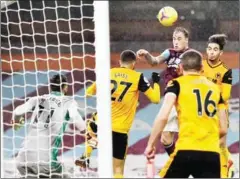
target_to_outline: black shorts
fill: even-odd
[[[187,178],[191,175],[195,178],[220,178],[221,169],[220,168],[220,157],[219,153],[215,152],[196,151],[190,150],[180,150],[171,155],[169,160],[164,167],[160,173],[161,177],[166,178]]]
[[[113,148],[113,156],[114,158],[122,160],[125,159],[126,154],[127,150],[128,140],[128,136],[127,134],[115,132],[113,130],[112,134]]]

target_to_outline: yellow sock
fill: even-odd
[[[84,155],[87,159],[88,158],[91,156],[93,149],[91,146],[87,145]]]
[[[114,174],[114,178],[123,178],[123,175],[121,174]]]
[[[228,166],[227,168],[228,162],[229,152],[227,147],[222,147],[224,148],[220,148],[220,155],[221,171],[221,178],[228,178]]]

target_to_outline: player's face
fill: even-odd
[[[208,60],[213,61],[218,60],[219,58],[222,54],[222,50],[220,50],[220,48],[218,44],[214,43],[209,43],[207,49],[206,48],[207,56]]]
[[[187,48],[188,46],[188,38],[185,37],[183,33],[184,32],[180,32],[176,31],[173,33],[173,46],[176,51],[181,51]]]
[[[66,95],[68,91],[68,85],[64,85],[63,90],[64,95]]]

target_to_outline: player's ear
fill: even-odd
[[[201,62],[200,72],[202,73],[204,71],[203,64]]]
[[[121,60],[119,60],[119,66],[123,65],[122,64]]]
[[[132,64],[132,69],[135,69],[135,66],[136,62],[135,60]]]
[[[220,57],[223,53],[223,50],[220,50]]]

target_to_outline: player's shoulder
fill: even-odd
[[[175,81],[179,83],[180,83],[186,80],[187,76],[183,75],[182,75],[178,77],[173,79],[173,80],[170,81]]]
[[[110,72],[114,72],[119,70],[119,67],[113,67],[115,68],[111,68],[110,71]]]
[[[40,99],[41,99],[42,96],[30,96],[32,97],[27,97],[26,100],[27,102],[31,102],[36,101]]]
[[[171,53],[175,53],[177,51],[173,48],[169,48],[165,49],[167,50]]]
[[[199,77],[199,81],[200,80],[204,83],[202,84],[207,84],[208,87],[214,90],[220,91],[219,85],[215,83],[211,80],[209,80],[206,76],[202,75]]]
[[[223,61],[221,64],[221,68],[222,67],[224,71],[230,71],[228,70],[232,71],[231,70]]]
[[[71,103],[76,104],[76,101],[73,96],[64,96],[62,97],[63,103]]]
[[[180,87],[181,79],[179,79],[180,77],[173,79],[168,82],[166,86],[166,89],[171,88],[177,87],[178,89]]]
[[[76,103],[76,101],[73,96],[64,95],[58,96],[50,94],[49,96],[53,96],[61,101],[63,105],[77,104]]]
[[[127,68],[119,67],[115,68],[112,68],[111,71],[111,75],[117,74],[121,74],[119,73],[129,75],[133,77],[140,76],[141,74],[142,73],[135,70]]]

